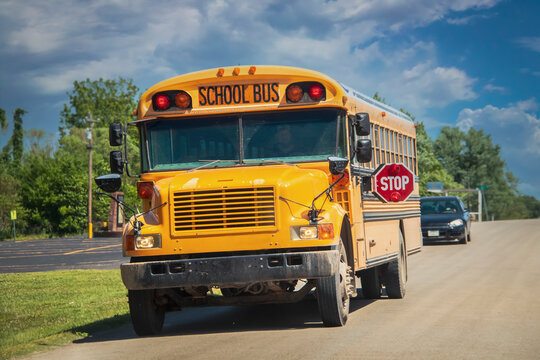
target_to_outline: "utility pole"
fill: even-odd
[[[90,124],[87,130],[87,137],[88,141],[87,148],[89,151],[89,164],[88,187],[88,236],[90,239],[93,238],[92,207],[92,151],[93,147],[92,136],[92,131],[94,123],[99,122],[101,119],[93,119],[92,114],[90,114],[83,120]]]

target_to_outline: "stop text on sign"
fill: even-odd
[[[199,106],[239,105],[265,103],[278,102],[280,98],[279,93],[279,83],[261,83],[259,84],[247,84],[227,85],[205,86],[199,87]]]
[[[401,190],[405,189],[410,181],[408,176],[389,176],[385,177],[381,177],[380,180],[380,189],[384,191],[391,190],[389,191],[396,190]]]
[[[373,186],[373,193],[384,202],[399,202],[407,200],[415,188],[414,179],[414,175],[404,164],[392,163],[390,164],[383,164],[376,169],[372,176]]]

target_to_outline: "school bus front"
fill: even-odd
[[[406,241],[415,244],[415,235],[409,236],[407,221],[382,219],[376,241],[370,238],[369,246],[377,245],[376,262],[369,259],[365,234],[375,237],[368,226],[364,232],[364,184],[373,170],[359,166],[371,162],[372,146],[369,136],[369,111],[374,117],[380,108],[355,97],[355,93],[323,74],[303,69],[273,66],[241,66],[207,70],[181,76],[158,83],[142,95],[137,110],[137,120],[131,123],[139,130],[142,172],[136,189],[143,202],[143,212],[131,219],[123,234],[123,253],[131,261],[121,265],[122,278],[127,288],[132,322],[138,335],[158,334],[161,330],[165,313],[187,306],[291,302],[299,301],[316,288],[320,314],[325,326],[343,326],[347,320],[351,295],[356,295],[357,281],[355,276],[362,277],[364,294],[379,295],[383,283],[390,297],[403,297],[406,277]],[[387,125],[397,130],[401,127],[412,128],[412,124],[393,117]],[[111,157],[111,162],[123,163],[122,156]]]

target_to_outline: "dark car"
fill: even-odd
[[[459,197],[451,196],[446,196],[442,197],[429,197],[421,198],[421,228],[424,241],[452,240],[457,239],[462,244],[466,244],[471,241],[470,230],[470,212]]]

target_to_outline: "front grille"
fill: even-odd
[[[275,226],[275,196],[273,187],[256,187],[254,188],[240,188],[196,191],[174,192],[172,202],[172,220],[174,232],[239,228],[249,228],[265,226]]]

